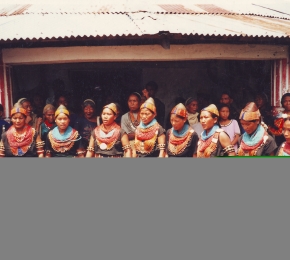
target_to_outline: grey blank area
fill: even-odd
[[[7,159],[1,160],[0,189],[0,259],[7,260],[78,259],[125,260],[154,259],[178,260],[197,259],[213,260],[258,259],[289,259],[289,179],[289,168],[285,159],[167,159],[40,159]]]

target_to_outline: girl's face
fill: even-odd
[[[13,126],[17,129],[21,129],[25,126],[25,122],[26,118],[22,113],[16,113],[12,116],[11,120],[13,124]]]
[[[112,110],[108,108],[107,108],[103,109],[103,110],[101,115],[102,119],[104,125],[108,126],[114,123],[114,122],[116,118],[116,116]]]
[[[53,110],[48,110],[45,114],[44,116],[46,121],[47,120],[51,125],[55,120],[55,111]]]
[[[201,111],[200,118],[200,122],[204,130],[208,131],[212,129],[211,128],[217,123],[217,118],[213,118],[210,112],[206,111]]]
[[[193,100],[190,104],[186,105],[188,106],[186,107],[188,112],[194,114],[197,112],[198,108],[198,102],[194,100],[194,102]]]
[[[55,120],[56,123],[59,129],[60,130],[65,131],[69,125],[70,120],[68,116],[66,114],[62,113],[60,113]]]
[[[134,112],[132,111],[138,111],[140,107],[140,102],[138,98],[134,95],[131,95],[128,100],[128,106],[130,110],[130,111]]]
[[[222,107],[219,111],[219,115],[221,119],[226,120],[228,119],[230,112],[229,113],[229,108],[227,107]]]
[[[286,111],[290,111],[290,96],[286,96],[283,100],[282,105],[285,110]]]
[[[94,116],[94,112],[95,112],[93,107],[91,105],[87,105],[83,110],[85,118],[90,119]]]
[[[284,122],[283,129],[283,134],[285,138],[286,142],[290,144],[290,121],[288,120]]]
[[[146,108],[142,108],[144,109],[141,109],[140,114],[140,118],[143,123],[143,124],[147,125],[148,124],[154,119],[155,115],[152,111]]]
[[[241,126],[242,126],[246,133],[250,135],[255,132],[259,124],[259,120],[255,120],[254,122],[248,121],[246,121],[242,119],[240,119]]]
[[[25,110],[26,108],[27,114],[31,115],[32,109],[33,109],[31,103],[28,101],[26,101],[22,103],[22,106]]]
[[[174,129],[174,130],[178,131],[182,130],[183,127],[186,121],[186,119],[182,119],[174,114],[172,114],[170,118],[171,124]]]

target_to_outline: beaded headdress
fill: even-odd
[[[259,120],[261,116],[259,109],[258,109],[255,111],[246,111],[244,107],[244,110],[243,108],[240,114],[239,119],[245,120],[246,121]],[[250,103],[248,104],[249,106],[250,104]],[[250,102],[252,103],[254,102]]]
[[[70,115],[69,111],[67,109],[64,105],[60,105],[55,112],[55,118],[61,113],[63,113],[67,115],[68,117]]]
[[[26,116],[27,116],[27,112],[26,109],[23,108],[19,106],[14,106],[10,113],[10,116],[12,116],[17,113],[21,113]]]
[[[115,114],[116,116],[118,113],[118,109],[115,103],[111,103],[109,104],[104,106],[103,109],[106,108],[108,108],[112,110]]]
[[[184,118],[187,118],[188,114],[187,113],[186,107],[181,103],[180,103],[174,107],[171,111],[171,114],[174,114],[180,116]]]
[[[201,111],[207,111],[212,113],[216,115],[217,116],[219,116],[219,113],[217,108],[214,104],[210,104],[210,105],[202,109]]]
[[[141,106],[140,109],[146,108],[150,110],[156,115],[156,110],[155,103],[153,98],[149,97]]]
[[[55,107],[51,104],[47,104],[43,109],[43,114],[44,114],[48,111],[52,110],[55,111]]]

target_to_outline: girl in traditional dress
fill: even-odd
[[[83,115],[77,118],[74,127],[79,132],[83,139],[83,145],[85,149],[87,149],[91,135],[92,132],[97,126],[96,108],[95,103],[92,99],[87,99],[85,100],[84,100],[82,105]]]
[[[45,157],[83,157],[86,151],[83,147],[81,137],[77,130],[69,126],[70,120],[70,114],[66,107],[62,105],[60,105],[55,112],[55,122],[57,126],[48,132],[45,147],[45,153],[46,153]]]
[[[156,114],[156,109],[155,104],[153,98],[149,98],[140,106],[140,117],[141,121],[136,130],[135,135],[135,146],[137,157],[165,157],[165,136],[163,127],[159,124],[155,118]]]
[[[0,157],[43,157],[44,152],[43,147],[44,143],[41,140],[35,129],[26,123],[27,111],[18,104],[16,103],[10,114],[11,116],[11,121],[13,125],[5,132],[2,135],[2,139],[0,145]]]
[[[272,136],[269,135],[265,129],[261,124],[261,115],[259,110],[254,102],[250,102],[242,110],[240,114],[240,122],[245,132],[239,139],[238,144],[239,142],[238,156],[254,156],[275,155],[277,147],[276,143]]]
[[[132,93],[131,93],[128,99],[128,102],[129,112],[125,114],[121,117],[121,128],[127,133],[130,143],[132,151],[132,157],[137,157],[134,143],[135,137],[135,132],[137,127],[140,123],[140,114],[141,96],[139,93],[135,92]]]
[[[220,104],[219,109],[219,124],[222,129],[229,135],[231,142],[232,145],[234,145],[235,153],[237,153],[238,145],[237,145],[239,137],[240,137],[241,133],[238,123],[235,119],[229,119],[230,111],[230,107],[226,104]]]
[[[288,118],[284,119],[283,129],[282,129],[284,137],[286,141],[281,144],[277,151],[276,155],[279,156],[290,156],[290,117],[286,117]]]
[[[115,122],[118,114],[117,106],[113,102],[103,107],[102,116],[102,124],[96,127],[92,132],[89,144],[87,151],[86,157],[94,157],[98,158],[107,157],[111,158],[130,157],[132,156],[131,149],[127,133]]]
[[[199,158],[206,158],[218,156],[223,156],[226,154],[229,156],[234,156],[235,154],[234,146],[231,143],[231,141],[227,133],[217,125],[219,114],[217,108],[214,104],[210,104],[209,106],[201,110],[200,118],[200,122],[204,130],[201,135],[199,142],[198,141],[197,156]]]
[[[40,130],[41,138],[42,141],[46,141],[46,138],[48,133],[55,125],[55,107],[52,105],[51,104],[47,104],[43,109],[43,121],[40,126]]]
[[[197,145],[198,140],[198,136],[194,129],[188,124],[187,117],[188,114],[185,106],[181,103],[180,103],[174,107],[171,112],[170,121],[171,119],[172,128],[167,131],[166,136],[166,153],[168,157],[196,157]]]

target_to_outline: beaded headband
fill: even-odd
[[[171,111],[171,114],[174,114],[180,116],[184,118],[187,118],[188,114],[187,113],[186,107],[181,103],[180,103],[174,107]]]
[[[141,105],[140,109],[146,108],[150,110],[155,114],[156,114],[156,110],[155,103],[153,99],[154,98],[149,97],[151,98],[149,98]]]
[[[202,109],[201,111],[207,111],[212,113],[216,115],[217,116],[219,116],[219,113],[217,108],[214,104],[210,104],[209,106]]]
[[[246,121],[259,120],[261,116],[260,112],[259,110],[252,112],[243,111],[245,110],[243,108],[240,114],[239,119],[245,120]]]
[[[15,108],[14,107],[11,111],[10,115],[12,116],[17,113],[21,113],[26,116],[27,116],[27,112],[26,109],[19,107]]]
[[[118,113],[118,109],[115,103],[111,103],[109,104],[104,106],[103,109],[105,108],[109,108],[110,109],[117,115]]]
[[[67,115],[68,117],[70,114],[66,107],[62,105],[60,105],[55,112],[55,118],[61,113],[63,113]]]

